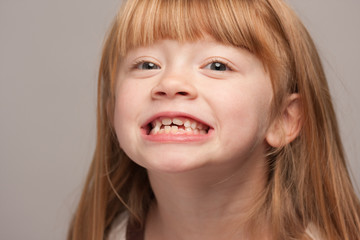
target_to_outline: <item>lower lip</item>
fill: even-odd
[[[163,134],[147,135],[145,131],[142,132],[142,135],[145,140],[155,142],[172,143],[174,143],[179,142],[177,143],[198,142],[205,141],[211,137],[213,130],[209,130],[207,134]]]

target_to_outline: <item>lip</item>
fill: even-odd
[[[152,116],[147,120],[145,122],[141,127],[141,134],[144,139],[149,141],[158,142],[180,142],[178,143],[194,142],[205,141],[211,137],[214,130],[214,128],[208,123],[192,115],[187,113],[181,112],[167,111],[169,112],[160,112]],[[200,135],[200,134],[196,135],[174,134],[164,134],[148,135],[146,129],[149,124],[156,119],[162,117],[171,118],[180,117],[191,119],[197,122],[205,125],[209,127],[208,133]]]

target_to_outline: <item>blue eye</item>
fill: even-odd
[[[150,62],[141,62],[136,64],[136,68],[140,70],[149,70],[160,69],[160,65],[159,67],[157,64]]]
[[[214,61],[208,64],[203,68],[208,69],[215,71],[223,71],[232,70],[227,66],[228,65],[221,62],[217,61]]]

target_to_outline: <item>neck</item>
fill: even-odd
[[[265,161],[253,161],[249,160],[239,168],[232,165],[211,166],[184,173],[162,173],[149,171],[149,177],[156,199],[149,212],[145,232],[146,239],[185,239],[189,240],[196,239],[249,239],[248,230],[248,220],[255,209],[257,200],[264,190],[266,182],[266,170]],[[260,239],[267,239],[262,235]],[[259,163],[254,165],[254,162]]]

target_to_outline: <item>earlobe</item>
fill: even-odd
[[[293,141],[299,134],[302,127],[302,115],[301,100],[299,94],[292,94],[287,98],[285,107],[280,116],[276,119],[274,121],[268,130],[266,136],[266,140],[269,145],[276,148],[281,147]]]

